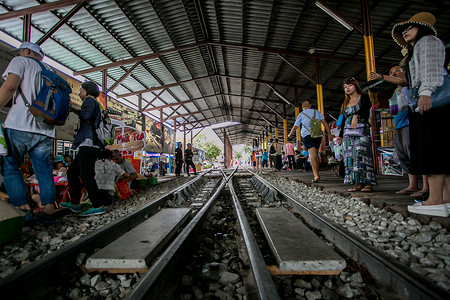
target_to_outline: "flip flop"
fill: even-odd
[[[395,194],[400,195],[411,194],[416,192],[418,191],[413,191],[405,189],[403,189],[401,190],[396,192]]]
[[[363,188],[359,191],[364,192],[372,192],[373,190],[373,188]]]
[[[364,188],[362,187],[354,187],[349,189],[348,188],[348,192],[355,192],[360,191]]]
[[[320,178],[320,175],[317,179],[313,179],[312,182],[312,183],[316,183],[319,182]]]
[[[413,193],[409,196],[414,197],[421,197],[428,196],[429,193],[428,192],[424,192],[418,191]]]

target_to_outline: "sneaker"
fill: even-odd
[[[34,215],[32,210],[24,210],[20,209],[25,213],[25,220],[24,225],[26,226],[30,226],[34,225],[37,219],[36,218]]]
[[[448,217],[449,215],[448,209],[446,204],[434,205],[430,205],[426,206],[419,202],[408,206],[408,211],[412,213],[426,215],[442,217]]]
[[[71,202],[60,202],[59,205],[63,208],[67,208],[71,210],[71,211],[76,213],[80,213],[82,209],[81,205],[72,205]]]
[[[80,216],[88,216],[104,214],[105,212],[103,208],[103,206],[102,206],[98,208],[91,208],[88,210],[82,213],[80,213]]]
[[[38,216],[38,220],[43,223],[46,224],[53,224],[57,223],[57,219],[54,214],[48,214],[44,212],[41,212]]]
[[[80,203],[80,205],[84,206],[88,208],[92,207],[92,203],[88,200],[85,201]]]

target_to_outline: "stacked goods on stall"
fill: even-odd
[[[381,111],[381,122],[382,128],[381,126],[382,132],[382,146],[389,147],[393,147],[394,145],[395,131],[395,127],[394,120],[392,116],[388,110],[384,111],[385,110]]]

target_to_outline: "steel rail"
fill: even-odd
[[[151,266],[139,283],[128,293],[126,299],[130,300],[143,299],[162,299],[161,295],[164,291],[157,287],[161,279],[169,264],[174,260],[177,255],[180,255],[182,249],[185,247],[189,237],[193,234],[198,225],[202,222],[207,215],[207,213],[212,205],[218,197],[226,183],[226,179],[223,177],[220,184],[214,193],[210,198],[187,225],[183,229],[180,233]]]
[[[228,184],[236,211],[237,218],[242,232],[242,236],[244,240],[251,265],[251,269],[256,283],[258,297],[262,300],[274,300],[281,299],[279,296],[276,288],[263,257],[246,217],[239,200],[235,192],[232,181],[231,180]]]
[[[39,260],[30,263],[8,276],[0,280],[0,295],[5,299],[34,299],[43,297],[45,293],[60,285],[65,284],[66,275],[70,273],[77,268],[75,264],[77,257],[80,253],[92,253],[95,248],[102,248],[147,219],[150,213],[157,210],[159,206],[172,197],[176,193],[193,184],[204,177],[209,171],[163,195],[159,198],[135,211],[106,225],[102,228],[83,237],[78,240],[51,253]]]
[[[262,183],[276,190],[281,198],[294,207],[296,210],[309,225],[315,228],[320,229],[325,238],[331,242],[341,251],[353,260],[364,266],[371,276],[379,282],[388,287],[390,292],[396,293],[402,299],[418,300],[439,299],[450,299],[450,294],[437,286],[432,282],[426,278],[420,276],[396,260],[388,256],[375,247],[367,244],[364,240],[311,209],[284,192],[269,182],[247,169],[251,173],[255,175]]]

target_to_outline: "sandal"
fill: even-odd
[[[363,188],[359,191],[364,192],[372,192],[373,190],[373,188],[369,187],[371,188],[367,188],[365,187]]]
[[[401,190],[396,192],[395,194],[399,195],[403,195],[410,194],[417,192],[418,191],[413,191],[405,189],[403,189]]]
[[[316,179],[315,177],[312,181],[312,183],[316,183],[319,182],[320,178],[320,176]]]
[[[347,192],[354,192],[361,191],[363,188],[363,186],[356,186],[347,190],[349,191]]]
[[[409,196],[414,197],[425,197],[429,195],[429,192],[418,191],[413,193]]]

